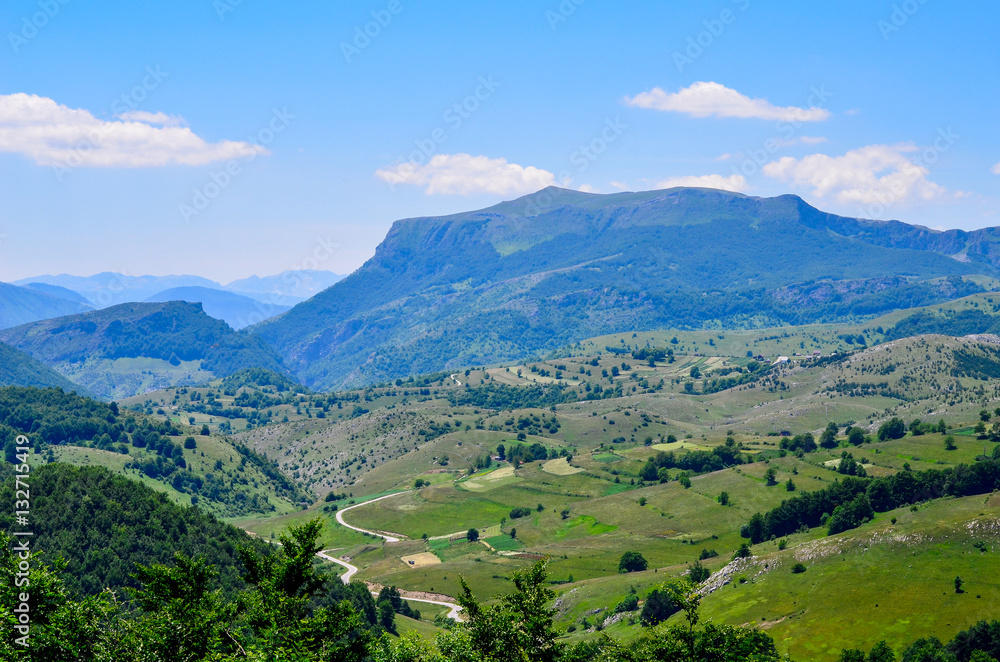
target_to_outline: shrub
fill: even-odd
[[[514,507],[509,513],[509,519],[518,519],[529,515],[533,512],[530,508],[522,507]]]
[[[791,570],[795,574],[800,574],[806,572],[806,566],[801,563],[796,563]]]
[[[184,444],[184,448],[189,450],[196,449],[196,441],[194,437],[189,436],[185,439]]]
[[[645,571],[648,567],[648,562],[639,552],[627,551],[622,556],[619,562],[618,571],[623,574],[632,572]]]
[[[637,595],[631,594],[625,597],[622,601],[617,604],[613,613],[631,612],[638,609],[638,599]]]

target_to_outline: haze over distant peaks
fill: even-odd
[[[79,276],[67,274],[37,276],[18,280],[12,284],[28,287],[55,297],[87,304],[98,309],[122,303],[147,301],[154,297],[161,302],[160,293],[179,288],[197,288],[241,294],[273,306],[291,306],[311,297],[344,277],[329,271],[304,270],[300,271],[286,271],[276,275],[263,277],[253,276],[224,285],[212,280],[196,275],[130,276],[115,272],[104,272],[90,276]]]

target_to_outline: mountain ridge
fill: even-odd
[[[994,250],[995,230],[939,232],[902,223],[853,219],[822,212],[794,195],[760,198],[711,189],[684,188],[600,195],[551,188],[481,210],[439,217],[416,217],[395,222],[371,259],[350,276],[279,317],[250,328],[284,356],[285,362],[308,386],[321,389],[362,384],[441,368],[435,357],[445,356],[447,368],[517,359],[590,336],[633,328],[691,327],[707,323],[752,325],[794,323],[880,313],[896,308],[930,304],[983,289],[963,276],[997,274],[1000,252]],[[951,256],[965,251],[966,262]]]

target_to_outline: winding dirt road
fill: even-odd
[[[408,591],[400,591],[400,595],[406,600],[412,602],[419,602],[448,608],[449,610],[446,617],[456,621],[460,621],[459,613],[462,611],[462,607],[453,603],[423,598],[411,597]],[[346,584],[350,582],[352,577],[360,570],[355,566],[327,553],[337,551],[336,549],[329,549],[318,552],[316,556],[346,568],[347,572],[340,576],[343,583]],[[372,590],[372,595],[377,597],[379,592]]]
[[[401,538],[384,533],[368,530],[348,524],[343,520],[343,514],[353,509],[402,494],[405,492],[400,492],[393,494],[384,496],[357,504],[338,510],[335,517],[338,523],[350,529],[363,533],[383,538],[388,543],[400,542]]]

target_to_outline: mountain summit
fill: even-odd
[[[982,289],[965,275],[998,273],[997,229],[939,232],[915,225],[842,217],[822,212],[792,194],[763,199],[714,189],[690,188],[598,195],[550,187],[534,194],[477,211],[441,217],[412,218],[395,222],[371,259],[350,276],[283,315],[251,329],[283,355],[286,364],[311,387],[328,388],[371,382],[441,368],[474,365],[511,360],[600,334],[645,328],[798,323],[874,314],[897,308],[925,305]]]

